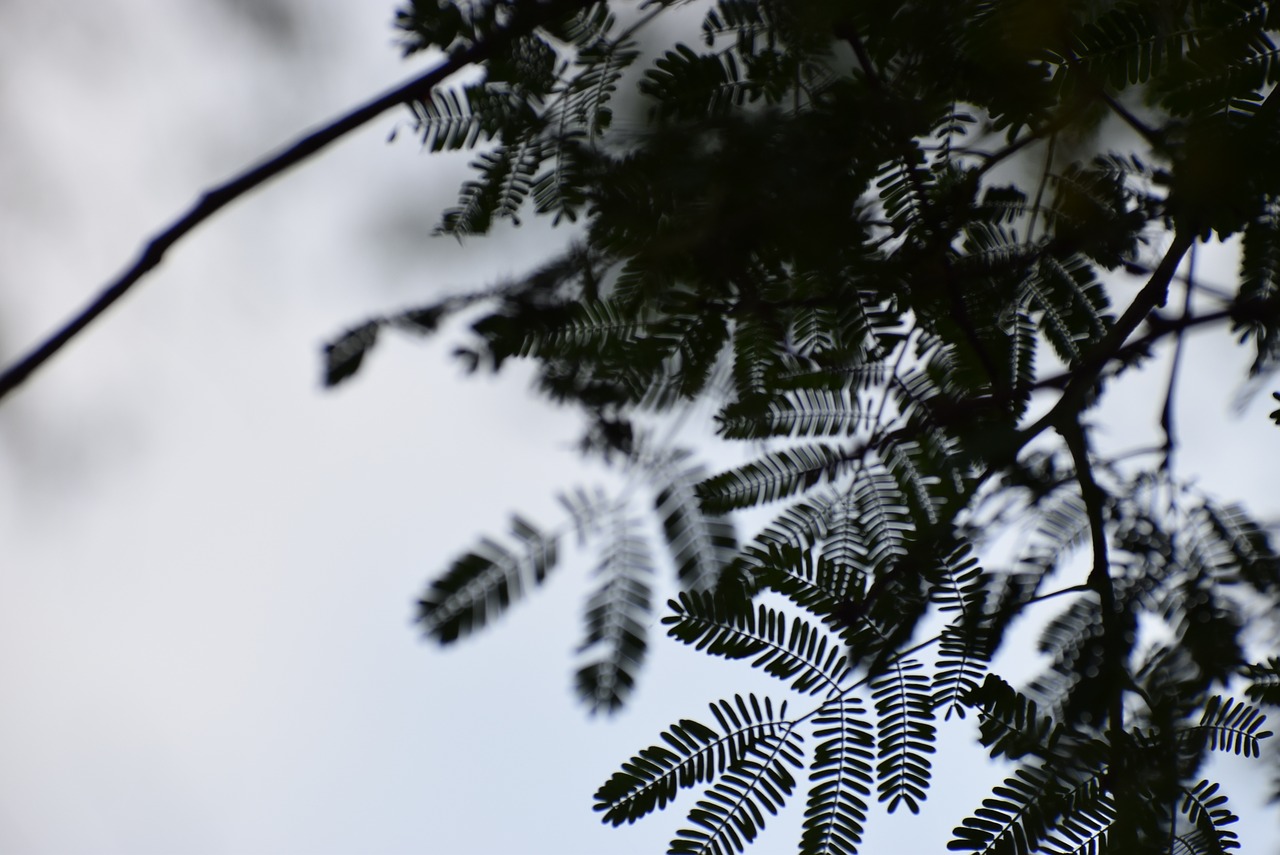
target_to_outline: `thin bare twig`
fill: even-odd
[[[1047,140],[1043,169],[1032,205],[1030,220],[1027,233],[1027,244],[1034,244],[1035,234],[1037,223],[1041,210],[1043,195],[1051,175],[1057,138],[1057,132],[1050,134]]]
[[[1175,392],[1184,348],[1185,328],[1177,330],[1171,363],[1165,400],[1161,415],[1160,424],[1165,436],[1162,468],[1172,476],[1173,458],[1177,445],[1175,422]],[[1195,267],[1195,244],[1190,251],[1189,269],[1184,297],[1183,318],[1190,315],[1192,307],[1193,288],[1192,284]]]
[[[1124,695],[1129,683],[1125,664],[1123,630],[1114,584],[1110,574],[1107,534],[1105,528],[1105,512],[1106,494],[1094,478],[1087,437],[1076,413],[1056,425],[1072,456],[1081,493],[1089,521],[1092,550],[1092,565],[1086,584],[1098,594],[1100,602],[1104,667],[1107,671],[1108,713],[1108,729],[1112,754],[1111,769],[1117,768],[1124,739]]]
[[[432,90],[457,72],[473,64],[484,62],[513,40],[560,16],[590,5],[589,0],[555,0],[551,2],[522,4],[509,25],[483,40],[456,50],[438,65],[320,127],[255,166],[204,192],[188,211],[146,242],[136,260],[61,328],[0,374],[0,400],[8,395],[123,296],[149,272],[160,264],[166,252],[184,237],[229,204],[299,164],[394,107],[428,97]]]

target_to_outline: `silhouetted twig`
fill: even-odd
[[[157,267],[172,246],[223,208],[396,106],[428,97],[432,90],[457,72],[473,64],[483,62],[514,39],[561,15],[588,4],[583,0],[560,0],[556,2],[524,4],[508,26],[472,45],[454,50],[444,62],[316,129],[261,163],[204,192],[189,210],[146,243],[136,260],[73,318],[0,375],[0,399],[4,398],[123,296],[150,271]]]

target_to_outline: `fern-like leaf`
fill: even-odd
[[[879,801],[888,802],[887,809],[891,813],[900,805],[905,805],[913,813],[918,813],[930,782],[931,763],[927,756],[935,752],[936,729],[932,723],[934,716],[927,678],[919,673],[920,663],[910,660],[896,662],[880,677],[871,684],[877,715],[877,769]]]
[[[686,820],[694,827],[679,829],[668,850],[669,855],[726,855],[730,852],[741,852],[754,840],[765,823],[764,811],[776,815],[795,788],[796,780],[791,770],[801,768],[803,759],[801,737],[791,725],[754,742],[719,779],[691,811]]]
[[[1203,779],[1196,786],[1185,791],[1179,806],[1180,811],[1199,834],[1197,839],[1207,844],[1202,848],[1196,847],[1207,855],[1219,855],[1240,848],[1237,834],[1228,827],[1239,820],[1227,806],[1228,798],[1218,792],[1219,785]]]
[[[1005,756],[1015,760],[1031,753],[1046,758],[1052,751],[1061,732],[1052,718],[1041,713],[1033,700],[1018,692],[995,674],[987,674],[984,684],[966,694],[964,702],[979,712],[981,741],[994,758]]]
[[[502,614],[511,605],[523,597],[527,589],[542,584],[556,565],[558,556],[558,537],[546,535],[524,519],[512,517],[512,533],[519,546],[514,550],[488,538],[482,539],[477,549],[457,559],[443,575],[431,584],[420,602],[418,619],[427,634],[443,644],[448,644],[481,628]]]
[[[1209,750],[1228,751],[1237,755],[1257,758],[1260,754],[1260,741],[1271,735],[1270,731],[1259,730],[1267,718],[1262,712],[1246,704],[1216,694],[1207,701],[1199,724],[1184,731],[1184,738],[1192,740],[1193,744],[1206,746]]]
[[[775,452],[746,465],[709,478],[698,485],[697,491],[706,512],[720,513],[774,501],[806,490],[825,480],[834,479],[851,464],[845,454],[838,449],[825,444],[815,444]]]
[[[1246,666],[1244,670],[1244,676],[1252,682],[1246,689],[1246,695],[1253,701],[1270,705],[1280,705],[1280,658],[1271,657],[1264,663]]]
[[[639,85],[639,90],[657,101],[655,112],[662,118],[702,119],[710,115],[721,115],[757,96],[757,87],[749,81],[743,81],[733,53],[713,54],[699,54],[684,44],[678,44],[657,61]]]
[[[544,159],[543,146],[535,141],[517,145],[502,145],[493,151],[481,153],[471,166],[480,174],[478,178],[465,183],[460,192],[458,205],[444,213],[438,232],[459,237],[471,234],[483,234],[488,232],[495,218],[508,218],[518,225],[520,221],[517,215],[526,197],[533,188],[537,171]]]
[[[808,437],[849,435],[855,432],[867,418],[859,401],[849,391],[842,389],[800,389],[780,397],[767,399],[763,407],[745,406],[743,402],[725,408],[717,417],[720,432],[726,439],[760,439],[770,437]]]
[[[1108,794],[1100,792],[1086,804],[1075,804],[1070,812],[1061,817],[1055,826],[1051,837],[1045,841],[1043,851],[1052,855],[1104,855],[1109,851],[1107,847],[1110,832],[1116,817],[1116,807]]]
[[[982,806],[953,831],[953,838],[948,844],[949,850],[978,852],[983,855],[1025,855],[1035,852],[1061,813],[1062,795],[1049,773],[1039,766],[1024,766],[993,789],[991,797],[983,800]]]
[[[688,788],[711,780],[725,768],[730,753],[724,737],[712,728],[693,720],[683,719],[661,734],[664,744],[651,746],[633,757],[595,792],[595,810],[603,813],[602,821],[616,826],[626,822],[633,822],[653,811],[661,809],[674,799],[679,788]]]
[[[863,718],[865,711],[855,698],[843,694],[825,703],[814,718],[815,736],[822,740],[815,749],[809,772],[810,786],[801,845],[801,855],[856,855],[867,816],[867,798],[871,793],[874,752],[871,725]]]
[[[984,626],[956,622],[944,628],[939,641],[939,656],[932,682],[932,703],[935,709],[945,709],[944,717],[949,720],[953,713],[962,719],[965,714],[965,700],[976,689],[987,670],[992,652],[989,629]]]
[[[669,635],[706,653],[731,659],[755,657],[751,665],[781,679],[790,681],[797,691],[815,693],[824,689],[835,690],[847,670],[844,656],[838,644],[824,631],[797,617],[789,621],[785,614],[762,604],[752,611],[713,593],[695,594],[686,592],[670,604],[674,614],[663,619]]]
[[[595,656],[576,673],[577,693],[593,712],[614,712],[623,705],[633,687],[647,650],[646,626],[651,610],[651,594],[648,580],[652,575],[652,561],[648,545],[635,520],[619,512],[596,572],[601,581],[587,600],[585,616],[586,634],[578,652]]]
[[[715,586],[723,569],[737,554],[737,540],[734,527],[729,517],[708,513],[703,507],[696,493],[697,484],[702,480],[702,470],[696,466],[680,466],[688,455],[679,455],[660,471],[667,477],[655,496],[654,504],[682,589],[689,591],[706,591]]]

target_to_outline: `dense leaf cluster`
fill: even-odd
[[[703,787],[670,852],[740,852],[798,789],[807,787],[802,853],[856,853],[873,806],[919,811],[929,794],[934,747],[947,718],[975,716],[982,745],[1011,764],[1010,776],[956,828],[949,848],[983,853],[1220,852],[1239,847],[1225,795],[1200,772],[1207,751],[1258,756],[1265,705],[1280,703],[1280,669],[1266,631],[1246,635],[1246,615],[1280,603],[1280,559],[1258,522],[1183,485],[1172,463],[1177,439],[1171,406],[1160,417],[1164,446],[1147,458],[1112,460],[1094,451],[1088,415],[1114,379],[1171,350],[1175,370],[1186,330],[1216,326],[1251,343],[1256,376],[1280,365],[1280,5],[1257,1],[975,0],[881,3],[828,0],[726,0],[699,7],[701,27],[664,44],[691,19],[688,3],[566,2],[551,8],[540,0],[413,0],[398,15],[406,50],[454,51],[495,41],[480,79],[414,103],[415,123],[428,150],[476,149],[475,172],[439,229],[462,238],[531,213],[580,224],[571,248],[524,279],[357,327],[328,349],[328,381],[346,379],[386,324],[428,331],[465,308],[472,324],[459,354],[474,371],[532,359],[540,392],[587,415],[583,449],[624,465],[649,489],[678,590],[663,621],[670,636],[714,656],[747,660],[811,706],[751,695],[711,703],[711,724],[684,718],[629,761],[595,795],[606,823],[630,822],[671,803],[682,788]],[[593,710],[623,704],[644,658],[657,563],[633,496],[578,490],[563,498],[571,527],[557,533],[517,519],[507,542],[485,540],[431,584],[420,605],[425,631],[446,643],[486,624],[554,569],[570,529],[599,550],[577,688]],[[709,476],[654,429],[709,404],[720,437],[752,452],[745,464]],[[1045,670],[1019,691],[992,670],[1012,621],[1047,600],[1058,610],[1040,635]],[[1244,247],[1237,288],[1223,293],[1177,272],[1198,241],[1235,238]],[[731,515],[781,502],[772,521],[739,542]],[[1013,554],[991,547],[1009,529],[1028,533]]]

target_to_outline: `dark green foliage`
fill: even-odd
[[[1256,757],[1260,751],[1260,740],[1271,735],[1270,731],[1259,731],[1260,727],[1265,720],[1265,716],[1259,711],[1245,704],[1215,694],[1206,704],[1199,724],[1188,730],[1191,740],[1201,740],[1212,750],[1229,751],[1234,754]]]
[[[597,791],[597,809],[615,826],[666,807],[683,788],[701,787],[671,852],[741,852],[807,778],[802,853],[856,853],[873,811],[926,810],[937,740],[976,720],[976,739],[1008,767],[1004,782],[957,826],[949,848],[984,853],[1215,853],[1238,847],[1224,794],[1199,774],[1207,751],[1258,757],[1266,735],[1263,712],[1232,697],[1280,704],[1275,628],[1249,616],[1280,607],[1280,563],[1267,526],[1190,488],[1176,468],[1174,411],[1150,415],[1165,444],[1148,457],[1118,459],[1095,450],[1093,409],[1119,377],[1141,371],[1193,328],[1220,330],[1251,343],[1256,376],[1280,368],[1280,117],[1279,6],[1265,0],[1199,0],[1189,3],[979,0],[877,4],[813,0],[722,0],[704,5],[700,27],[669,3],[414,0],[397,15],[406,51],[487,49],[479,78],[411,105],[427,150],[476,149],[475,174],[439,228],[460,238],[529,214],[581,222],[581,240],[525,278],[354,328],[326,349],[328,385],[352,376],[383,325],[427,333],[460,309],[471,309],[460,357],[471,371],[531,359],[539,393],[584,414],[583,451],[624,468],[630,480],[618,498],[579,490],[564,500],[581,545],[593,549],[598,581],[588,600],[578,692],[592,710],[615,710],[633,689],[646,649],[651,599],[668,600],[667,635],[710,655],[743,661],[783,681],[809,708],[789,718],[784,704],[741,696],[711,704],[717,728],[682,719]],[[429,588],[421,615],[430,634],[449,642],[488,622],[551,570],[561,536],[518,523],[513,546],[485,540]],[[1223,292],[1174,275],[1196,240],[1235,235],[1243,248],[1238,289]],[[710,475],[668,440],[693,416],[748,455]],[[1044,666],[1019,690],[1000,677],[1014,626],[1033,613]],[[739,545],[731,515],[772,503],[772,520]],[[658,533],[674,566],[667,590],[652,567]],[[647,488],[653,526],[629,496]]]
[[[880,801],[887,802],[887,811],[892,812],[903,803],[914,813],[918,813],[929,784],[931,765],[927,755],[932,754],[936,731],[933,725],[932,698],[928,691],[928,681],[919,671],[920,663],[910,660],[898,660],[886,672],[871,683],[872,695],[879,721],[876,755],[881,758],[877,768]]]
[[[661,735],[667,746],[654,746],[642,751],[609,779],[596,793],[596,810],[605,812],[604,821],[618,825],[624,822],[632,822],[656,809],[660,809],[677,796],[677,787],[687,787],[710,781],[729,764],[734,743],[710,728],[693,720],[683,720]]]
[[[706,852],[719,855],[733,851],[740,852],[754,839],[766,822],[761,809],[776,815],[792,792],[797,783],[790,769],[801,767],[800,740],[790,726],[778,733],[764,736],[753,742],[735,763],[731,765],[690,812],[686,821],[692,827],[681,829],[668,850],[675,855]]]
[[[981,741],[993,757],[1006,756],[1013,760],[1029,754],[1044,756],[1053,750],[1059,734],[1051,718],[1040,713],[1035,702],[1014,689],[997,676],[988,674],[984,683],[970,691],[964,699],[967,704],[979,711]]]
[[[702,479],[702,469],[697,466],[681,468],[685,455],[680,454],[658,471],[668,476],[661,482],[654,501],[654,509],[657,514],[682,587],[694,591],[707,590],[718,583],[722,568],[732,560],[738,551],[735,529],[727,517],[710,514],[697,496],[696,487]]]
[[[816,745],[809,773],[811,784],[801,847],[804,852],[855,853],[861,841],[872,780],[873,744],[869,724],[861,717],[866,714],[855,698],[841,694],[820,707],[814,719],[814,737],[825,740]]]
[[[950,850],[981,852],[985,855],[997,855],[1037,851],[1048,830],[1060,814],[1062,799],[1052,780],[1043,769],[1032,766],[1021,768],[993,790],[992,797],[984,800],[981,807],[959,827],[954,830],[954,838],[947,844]]]
[[[752,665],[784,680],[791,680],[794,690],[809,693],[837,690],[847,670],[844,656],[838,644],[825,632],[799,618],[788,621],[784,614],[760,604],[756,612],[739,608],[737,603],[727,604],[709,593],[701,596],[685,593],[678,602],[671,602],[672,615],[663,619],[671,636],[709,654],[734,659],[754,657]]]
[[[1188,841],[1188,847],[1198,852],[1221,853],[1240,848],[1236,833],[1227,827],[1239,820],[1226,806],[1227,800],[1226,796],[1218,793],[1219,785],[1207,781],[1201,781],[1193,788],[1185,792],[1179,810],[1186,818],[1192,829],[1190,833],[1183,836],[1193,839]]]

